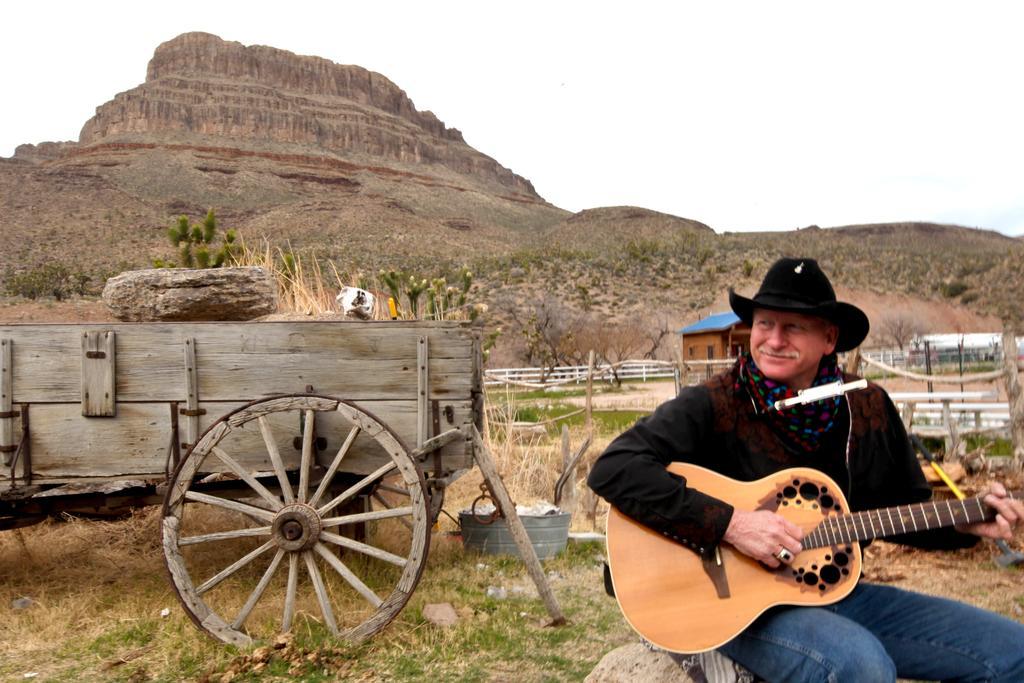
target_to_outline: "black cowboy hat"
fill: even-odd
[[[751,326],[755,308],[799,313],[823,318],[835,324],[839,331],[835,352],[848,351],[860,345],[868,334],[870,325],[866,314],[854,305],[838,301],[831,283],[814,259],[782,258],[775,262],[767,272],[759,290],[752,299],[741,296],[730,288],[729,297],[731,308],[742,321]]]

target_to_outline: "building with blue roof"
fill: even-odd
[[[709,360],[734,358],[750,349],[750,328],[731,311],[710,315],[692,324],[679,329],[681,347],[683,360]]]

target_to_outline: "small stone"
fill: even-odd
[[[27,609],[32,606],[34,602],[31,598],[27,597],[21,597],[11,601],[11,608],[15,610],[22,610]]]
[[[163,608],[159,613],[161,617],[165,618],[169,616],[171,612],[172,611],[168,608]]]
[[[476,569],[482,571],[482,570],[486,570],[489,566],[483,563],[477,563],[476,565]]]
[[[498,600],[505,600],[508,596],[508,592],[504,587],[496,586],[488,586],[486,590],[486,596]]]
[[[456,625],[460,619],[458,614],[450,603],[425,604],[422,611],[423,616],[428,622],[437,626],[448,627]]]

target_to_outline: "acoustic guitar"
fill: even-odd
[[[744,510],[770,510],[804,529],[803,551],[778,569],[771,569],[723,543],[713,557],[705,558],[611,508],[607,526],[607,547],[615,596],[627,621],[640,635],[661,649],[681,653],[694,653],[713,649],[730,641],[766,610],[777,605],[821,606],[839,601],[853,590],[861,574],[862,558],[858,541],[993,519],[996,513],[979,498],[936,501],[851,514],[841,489],[828,476],[809,468],[786,469],[754,482],[740,482],[695,465],[673,462],[667,469],[686,478],[687,485]]]

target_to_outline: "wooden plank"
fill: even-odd
[[[81,417],[79,404],[32,405],[32,445],[34,477],[48,483],[86,478],[129,476],[162,478],[170,435],[170,422],[166,403],[121,403],[115,419],[99,420]],[[417,405],[408,392],[405,401],[360,401],[357,405],[390,427],[405,444],[413,444],[417,434]],[[261,471],[269,471],[273,468],[257,426],[254,422],[232,430],[221,446],[242,465]],[[318,463],[326,469],[351,430],[349,423],[336,413],[318,413],[316,423],[317,435],[326,439],[326,448],[315,455]],[[297,469],[302,452],[294,447],[293,438],[302,434],[297,413],[272,416],[271,425],[286,468]],[[362,474],[373,472],[387,457],[371,439],[360,434],[342,463],[341,471]],[[471,457],[462,441],[455,441],[441,450],[445,470],[461,469],[471,465]],[[220,417],[244,405],[240,403],[203,401],[198,404],[208,412],[199,418],[199,427],[203,432]],[[443,403],[452,406],[454,423],[458,425],[472,420],[471,400]],[[211,456],[203,471],[227,471],[227,467]],[[0,470],[0,488],[9,478],[9,470]]]
[[[515,542],[522,560],[535,584],[542,599],[552,619],[551,625],[561,625],[567,623],[556,598],[548,582],[535,550],[501,477],[494,461],[486,447],[480,434],[474,426],[472,433],[474,444],[474,457],[507,523],[507,527]]]
[[[287,325],[268,323],[199,323],[170,326],[157,324],[109,325],[117,335],[117,397],[119,401],[179,401],[184,362],[180,350],[186,339],[194,339],[198,363],[204,367],[197,383],[201,399],[218,401],[251,400],[268,393],[301,392],[311,383],[317,392],[335,394],[358,400],[405,400],[416,387],[415,347],[421,334],[431,340],[430,394],[437,398],[469,396],[472,390],[474,349],[478,346],[475,332],[469,328],[357,323],[291,323]],[[67,402],[80,400],[78,337],[92,328],[84,325],[32,325],[0,327],[0,336],[9,335],[16,341],[13,362],[20,367],[13,388],[15,402]]]
[[[109,330],[100,331],[83,331],[81,341],[80,399],[82,415],[89,417],[114,417],[116,413],[116,333]]]
[[[0,339],[0,413],[12,414],[13,408],[13,393],[12,382],[13,374],[12,353],[13,339]],[[0,445],[6,449],[15,446],[14,435],[14,416],[0,417]],[[0,456],[0,462],[5,466],[9,465],[13,457],[13,452],[5,451]]]

